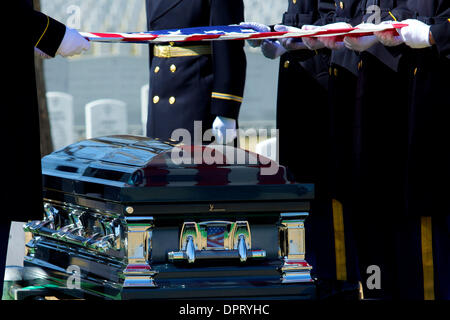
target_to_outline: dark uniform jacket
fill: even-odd
[[[329,123],[328,100],[328,69],[331,50],[325,49],[311,51],[306,49],[291,51],[283,55],[280,60],[277,103],[277,127],[279,131],[279,161],[290,169],[297,181],[306,181],[314,183],[316,199],[312,205],[311,214],[306,221],[306,259],[313,267],[312,273],[319,278],[319,296],[323,297],[338,291],[350,290],[354,287],[341,280],[357,280],[358,276],[355,266],[356,259],[351,243],[350,226],[345,224],[345,234],[340,232],[344,227],[342,212],[334,213],[331,200],[328,195]],[[282,24],[300,28],[306,24],[322,25],[328,23],[328,14],[335,9],[333,1],[315,0],[288,0],[288,10],[284,13]]]
[[[374,299],[390,299],[393,295],[392,285],[395,274],[394,244],[396,229],[404,211],[403,198],[406,156],[408,76],[402,58],[402,51],[407,48],[405,44],[399,47],[385,47],[380,42],[359,54],[355,110],[354,153],[355,162],[353,166],[354,174],[353,199],[355,213],[353,217],[358,256],[363,279],[364,297]],[[395,20],[400,21],[409,17],[406,8],[406,0],[366,0],[361,2],[364,10],[363,21],[377,24],[382,21]],[[369,290],[366,286],[366,278],[372,275],[364,272],[371,265],[377,265],[382,271],[382,286],[376,290]],[[388,224],[384,219],[371,219],[381,213],[390,219]],[[381,197],[382,201],[374,200]]]
[[[450,71],[450,62],[442,46],[445,36],[438,32],[438,44],[424,49],[411,49],[403,56],[407,58],[410,81],[409,86],[408,117],[408,145],[405,200],[406,214],[400,226],[397,245],[398,251],[397,291],[402,299],[450,299],[450,254],[450,208],[446,183],[450,178],[450,152],[448,146],[449,136],[448,125],[450,100],[448,75]],[[435,30],[436,26],[448,24],[450,16],[450,2],[446,0],[409,0],[408,4],[412,17],[432,26],[431,31]]]
[[[436,24],[431,26],[431,32],[435,41],[436,45],[437,48],[441,56],[448,55],[450,54],[450,19],[447,19],[447,22]]]
[[[335,0],[335,10],[330,13],[326,19],[328,23],[344,22],[354,26],[361,24],[364,11],[363,1],[357,0]],[[355,75],[358,73],[357,66],[359,59],[358,54],[354,51],[344,48],[341,49],[332,51],[331,59],[331,63],[342,67]]]
[[[345,48],[337,50],[332,50],[329,72],[329,83],[328,88],[329,92],[330,128],[331,143],[330,148],[330,175],[331,185],[330,187],[333,197],[341,202],[349,198],[349,193],[351,189],[352,153],[354,112],[356,91],[356,83],[358,71],[358,64],[360,60],[359,53]],[[346,22],[353,26],[361,23],[363,13],[361,0],[346,0],[342,1],[334,0],[335,9],[329,13],[325,20],[327,23]]]
[[[316,184],[321,180],[318,175],[324,172],[324,163],[325,157],[324,153],[327,134],[326,98],[328,79],[328,69],[330,50],[326,49],[313,51],[308,49],[290,51],[282,56],[280,60],[277,103],[277,125],[280,135],[280,162],[288,166],[295,175],[298,181],[308,181]],[[283,15],[282,24],[300,28],[306,24],[315,24],[322,16],[320,10],[326,10],[327,2],[314,0],[296,1],[288,0],[288,10]],[[303,152],[308,156],[298,157],[297,152],[293,152],[292,143],[293,139],[300,139]],[[297,87],[301,89],[303,95],[299,96]],[[319,101],[317,97],[323,98]]]
[[[30,3],[20,0],[9,3],[12,12],[16,12],[18,18],[12,22],[11,29],[19,35],[8,40],[10,47],[15,48],[8,59],[8,63],[12,68],[7,68],[8,72],[2,111],[5,120],[2,148],[5,160],[2,172],[2,181],[8,187],[2,192],[5,197],[4,201],[8,201],[12,204],[9,210],[2,210],[0,217],[0,222],[7,224],[11,221],[25,221],[42,218],[41,179],[40,150],[39,119],[34,64],[34,46],[51,56],[54,56],[64,36],[66,27],[52,18],[33,10]]]
[[[33,10],[30,3],[23,0],[7,1],[5,12],[14,17],[8,25],[18,36],[8,38],[8,46],[12,48],[7,61],[6,72],[1,104],[3,121],[2,130],[2,154],[1,183],[3,184],[1,201],[3,208],[0,213],[0,287],[3,288],[4,271],[9,235],[9,229],[11,221],[25,221],[43,219],[40,153],[39,119],[34,66],[34,47],[36,46],[50,56],[54,56],[64,36],[65,26],[51,18]]]
[[[222,116],[237,119],[243,95],[246,69],[246,60],[243,48],[243,41],[215,41],[207,42],[163,44],[168,45],[188,47],[196,45],[207,46],[210,54],[169,58],[154,56],[154,45],[150,45],[150,84],[147,135],[162,138],[170,138],[173,130],[180,128],[188,129],[192,135],[195,121],[202,121],[203,130],[210,129],[215,116]],[[146,0],[148,26],[149,30],[173,29],[213,25],[221,25],[238,24],[244,20],[242,0]]]
[[[440,45],[427,48],[411,50],[411,64],[409,69],[411,78],[409,107],[408,150],[408,161],[407,200],[408,212],[419,216],[424,215],[441,215],[450,213],[450,203],[446,200],[448,188],[442,187],[442,183],[450,179],[450,150],[448,146],[449,137],[447,121],[450,115],[450,96],[448,92],[449,84],[448,75],[450,71],[450,60],[438,50]],[[442,24],[447,23],[450,16],[450,2],[446,0],[421,1],[417,0],[410,0],[408,4],[410,9],[413,13],[413,17],[429,25]],[[441,37],[438,32],[438,40]]]

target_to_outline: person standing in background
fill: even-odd
[[[327,180],[327,194],[331,208],[331,221],[333,228],[333,237],[335,252],[336,280],[341,283],[345,283],[358,288],[361,278],[354,234],[355,230],[353,223],[354,208],[353,189],[355,179],[353,145],[354,133],[354,121],[356,90],[359,56],[353,51],[346,48],[340,37],[324,37],[315,39],[311,38],[303,38],[304,43],[311,49],[316,50],[324,47],[331,50],[328,85],[328,108],[329,146],[327,154],[328,163]],[[304,25],[303,29],[310,30],[323,25],[340,28],[359,24],[362,16],[361,1],[357,0],[346,0],[340,1],[334,0],[334,9],[325,15],[321,22],[314,25]],[[317,95],[315,99],[321,99]]]
[[[448,93],[450,66],[448,43],[449,39],[448,28],[450,16],[450,3],[446,0],[408,0],[408,6],[413,18],[401,21],[409,25],[399,30],[400,38],[385,32],[376,34],[381,42],[391,46],[398,47],[405,44],[410,48],[407,68],[409,80],[408,100],[407,155],[406,169],[405,214],[397,233],[396,246],[397,258],[396,296],[402,299],[450,300],[450,205],[448,201],[448,188],[444,186],[450,178],[450,152],[448,146],[449,135],[448,128],[450,97]]]
[[[246,68],[246,59],[243,47],[243,41],[214,41],[210,43],[200,42],[159,44],[150,46],[150,83],[147,136],[165,139],[171,138],[173,131],[180,128],[187,129],[194,137],[194,121],[202,121],[203,132],[211,127],[218,143],[232,143],[236,137],[237,122],[244,91]],[[188,28],[193,27],[236,24],[244,20],[244,6],[242,0],[212,0],[208,1],[198,0],[146,0],[148,30]]]
[[[330,112],[327,98],[329,77],[328,69],[331,51],[320,43],[304,42],[298,39],[282,39],[280,40],[251,40],[247,42],[252,46],[260,46],[264,56],[270,59],[280,58],[277,103],[277,128],[279,132],[279,162],[287,167],[294,176],[296,181],[315,183],[315,199],[312,205],[311,214],[305,222],[306,241],[306,259],[313,266],[312,273],[318,280],[318,295],[320,299],[330,298],[337,299],[359,299],[359,274],[354,242],[352,238],[350,221],[345,217],[341,207],[333,205],[330,187],[331,178],[330,161],[331,149]],[[335,9],[334,2],[313,0],[288,0],[288,10],[283,15],[282,25],[274,26],[276,31],[295,31],[299,28],[317,25],[327,25]],[[240,25],[261,32],[270,31],[270,27],[257,23],[249,22]]]
[[[13,54],[8,56],[8,63],[14,67],[8,70],[5,92],[11,100],[7,101],[8,105],[3,107],[3,117],[12,125],[4,127],[2,149],[4,153],[4,165],[2,177],[7,186],[3,193],[2,203],[6,204],[7,209],[2,211],[0,218],[0,285],[3,289],[4,272],[9,231],[11,221],[25,221],[42,219],[43,215],[41,176],[38,103],[37,98],[34,62],[34,55],[49,58],[60,55],[65,57],[80,53],[89,49],[90,45],[76,30],[68,28],[63,24],[40,12],[33,10],[31,3],[24,0],[16,0],[8,3],[9,9],[16,14],[17,19],[11,22],[11,29],[20,36],[9,38],[8,43],[15,48]]]
[[[407,138],[407,114],[408,76],[406,59],[400,49],[394,50],[381,44],[375,35],[360,37],[345,37],[344,42],[346,47],[358,55],[358,65],[355,110],[354,153],[354,168],[355,173],[353,201],[354,205],[353,223],[364,292],[364,297],[370,299],[393,299],[396,253],[394,249],[395,235],[403,216],[404,208],[403,195],[405,179],[405,169]],[[409,12],[406,7],[407,0],[361,0],[363,14],[361,23],[389,23],[403,20],[409,17]],[[379,271],[380,278],[379,282],[367,284],[367,280]]]

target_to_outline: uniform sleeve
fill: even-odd
[[[436,44],[436,46],[441,56],[446,56],[450,54],[450,19],[448,19],[446,23],[432,25],[430,29]]]
[[[213,78],[211,113],[214,115],[237,119],[242,101],[245,83],[246,69],[246,58],[244,50],[244,41],[212,41]],[[244,20],[244,6],[242,0],[211,0],[211,25],[223,25],[238,24]]]
[[[19,8],[23,15],[22,19],[28,23],[30,27],[30,31],[33,43],[33,45],[50,56],[54,57],[64,36],[66,29],[65,25],[46,15],[40,12],[33,10],[31,6],[21,3]]]
[[[396,0],[394,4],[394,8],[387,12],[382,12],[381,20],[384,21],[394,20],[395,21],[400,21],[412,18],[413,14],[411,10],[408,7],[408,0]]]
[[[444,6],[447,7],[433,17],[426,17],[418,15],[415,18],[431,26],[430,30],[436,43],[436,46],[441,56],[445,56],[449,54],[448,44],[449,32],[449,27],[450,7]]]

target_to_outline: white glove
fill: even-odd
[[[308,49],[308,47],[302,42],[301,38],[281,38],[283,39],[279,39],[280,44],[287,50],[289,51],[296,50]],[[301,29],[294,27],[282,25],[275,25],[274,29],[277,31],[282,32],[296,32],[301,31]]]
[[[89,41],[79,34],[77,30],[66,27],[66,31],[63,39],[56,53],[62,55],[60,56],[66,57],[82,53],[82,51],[89,50],[90,46]]]
[[[212,125],[212,132],[215,137],[217,143],[222,144],[227,144],[231,142],[235,139],[237,135],[236,130],[236,121],[235,119],[219,116],[217,116],[214,121]]]
[[[374,32],[374,34],[377,38],[379,42],[386,46],[390,47],[397,46],[403,43],[402,39],[395,30],[386,30],[384,31]],[[384,21],[380,24],[390,24],[394,21]]]
[[[262,42],[261,46],[261,50],[264,56],[267,58],[271,59],[275,59],[288,51],[281,45],[281,43],[277,40],[273,40],[267,39]]]
[[[412,19],[408,19],[401,22],[402,23],[408,24],[408,26],[402,28],[398,31],[402,38],[405,43],[412,48],[418,49],[423,48],[430,47],[431,45],[429,41],[430,26],[418,20]]]
[[[270,32],[270,27],[266,26],[266,25],[254,22],[241,22],[240,25],[241,27],[251,29],[258,32]],[[247,43],[252,47],[258,47],[262,44],[263,40],[247,40]]]
[[[312,50],[316,50],[321,49],[325,47],[325,45],[316,38],[307,37],[303,37],[302,40],[308,49]],[[318,26],[312,25],[303,25],[301,29],[304,30],[313,30],[321,27]]]
[[[318,37],[319,41],[323,43],[327,48],[334,50],[338,50],[344,48],[344,43],[340,41],[338,41],[338,37],[336,36],[330,36],[328,37]],[[330,24],[324,26],[324,28],[329,29],[338,29],[349,28],[353,27],[349,24],[344,22],[340,22],[336,23]]]
[[[47,59],[52,58],[52,57],[48,55],[39,49],[35,47],[34,50],[35,56],[39,57],[43,59]]]
[[[351,50],[359,52],[365,51],[378,42],[378,40],[376,36],[372,35],[369,36],[355,37],[348,36],[344,37],[344,41],[345,47],[346,47]]]

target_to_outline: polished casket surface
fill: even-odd
[[[25,266],[39,269],[39,281],[46,288],[76,297],[98,297],[110,299],[169,298],[184,298],[283,297],[299,299],[313,298],[315,292],[304,250],[304,225],[313,195],[313,185],[294,182],[286,168],[257,154],[232,147],[210,146],[186,146],[175,142],[135,136],[108,136],[78,142],[56,151],[42,159],[44,210],[43,220],[29,222],[24,228],[34,236],[27,246],[28,253],[25,259]],[[27,296],[23,292],[19,290],[18,297]]]

